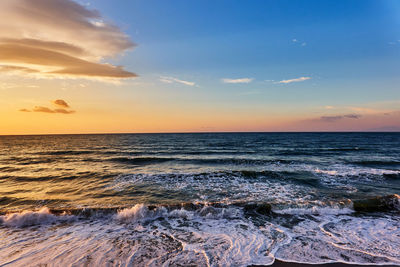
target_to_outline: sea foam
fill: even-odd
[[[24,227],[36,225],[49,224],[53,223],[59,220],[71,219],[71,216],[57,216],[51,213],[47,207],[43,207],[37,211],[30,211],[26,210],[18,213],[12,213],[0,216],[0,221],[3,225],[7,226],[16,227]]]

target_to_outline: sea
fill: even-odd
[[[0,266],[243,266],[272,264],[275,260],[302,263],[329,263],[333,262],[386,265],[400,265],[400,133],[183,133],[179,134],[125,134],[0,136]]]

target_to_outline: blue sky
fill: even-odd
[[[138,45],[137,49],[122,59],[121,63],[145,77],[155,74],[175,75],[182,78],[191,79],[207,88],[226,86],[214,82],[223,77],[231,78],[252,77],[254,88],[275,87],[281,91],[281,86],[261,83],[266,80],[283,80],[309,75],[313,80],[295,86],[321,100],[326,96],[331,100],[348,101],[339,94],[345,93],[349,101],[372,101],[399,98],[400,66],[400,3],[396,1],[204,1],[138,1],[112,2],[103,0],[91,2],[91,6],[95,7],[112,19],[126,31]]]

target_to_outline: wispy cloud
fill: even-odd
[[[358,119],[362,117],[361,115],[357,114],[344,114],[346,115],[341,115],[325,116],[321,116],[318,120],[326,122],[333,122],[344,119]]]
[[[253,81],[253,78],[239,78],[235,79],[225,78],[220,80],[224,83],[235,84],[245,83],[249,83]]]
[[[62,108],[57,108],[53,109],[43,106],[36,106],[31,110],[25,108],[18,110],[21,112],[35,112],[48,113],[52,113],[71,114],[76,112],[73,110],[67,109],[70,107],[68,103],[65,101],[61,99],[58,99],[50,102],[54,104],[54,105],[64,107]]]
[[[391,45],[400,45],[400,40],[397,40],[397,43],[396,41],[392,41],[387,44]]]
[[[18,84],[12,83],[0,83],[0,89],[5,90],[5,89],[9,89],[18,87]]]
[[[21,87],[32,88],[36,88],[40,87],[38,85],[30,84],[25,84],[9,83],[0,83],[0,90],[3,90],[16,88]],[[1,70],[1,65],[0,68]]]
[[[2,19],[0,23],[0,72],[27,76],[27,74],[42,78],[67,77],[75,78],[108,79],[118,79],[136,77],[134,73],[124,70],[123,67],[104,63],[105,58],[112,57],[134,47],[134,42],[114,24],[105,21],[98,11],[89,9],[72,0],[42,0],[38,1],[22,0],[1,0],[0,5],[0,15]]]
[[[291,40],[293,41],[292,42],[297,44],[301,46],[306,46],[307,44],[307,43],[303,41],[299,41],[299,40],[295,38]]]
[[[341,113],[346,114],[359,114],[363,116],[366,115],[376,115],[389,114],[398,110],[397,106],[398,107],[400,103],[400,101],[392,100],[393,101],[376,102],[364,103],[363,106],[351,106],[337,105],[333,105],[319,106],[318,109],[321,110],[332,110],[341,111]]]
[[[378,109],[374,108],[360,107],[356,107],[352,106],[354,107],[348,107],[348,109],[354,112],[356,112],[364,114],[376,114],[390,111],[392,110],[386,109]]]
[[[194,82],[187,81],[183,80],[173,77],[165,76],[161,76],[160,79],[161,82],[168,83],[178,83],[183,84],[189,86],[196,86],[196,83]]]
[[[297,82],[305,81],[311,79],[311,77],[301,77],[297,78],[285,80],[282,80],[275,83],[282,84],[286,84],[290,83]]]

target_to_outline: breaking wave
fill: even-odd
[[[37,211],[24,211],[1,216],[0,237],[5,241],[0,246],[0,265],[24,266],[32,262],[59,265],[66,261],[77,265],[94,264],[124,265],[133,266],[141,265],[158,266],[163,264],[172,265],[196,265],[213,266],[230,265],[233,261],[239,266],[258,264],[268,265],[273,263],[274,259],[306,263],[326,263],[331,262],[393,264],[400,264],[400,240],[396,231],[400,226],[399,217],[390,215],[380,216],[353,216],[354,211],[347,207],[315,207],[311,209],[294,209],[278,210],[265,203],[238,203],[228,205],[221,203],[184,203],[173,205],[151,205],[137,204],[132,207],[86,209],[52,210],[45,207]],[[84,258],[81,251],[85,251]]]
[[[187,202],[174,204],[154,205],[137,204],[131,207],[84,208],[64,209],[51,209],[44,207],[38,210],[25,210],[18,212],[6,213],[0,216],[0,221],[2,225],[10,227],[23,227],[69,221],[73,219],[89,219],[94,218],[106,220],[115,220],[127,223],[156,220],[160,218],[179,217],[187,219],[193,219],[197,217],[201,217],[207,219],[238,219],[249,215],[253,216],[304,215],[348,215],[358,212],[400,212],[400,196],[396,194],[392,195],[380,196],[364,199],[325,203],[321,202],[317,203],[313,202],[307,207],[303,204],[289,208],[284,208],[280,205],[263,202],[248,202],[238,201],[227,204],[223,202],[199,202],[193,203]]]
[[[25,227],[37,225],[49,224],[62,221],[67,221],[73,218],[70,216],[57,216],[51,213],[47,207],[44,207],[37,211],[24,211],[17,213],[12,213],[0,216],[0,222],[4,225],[10,227]]]

